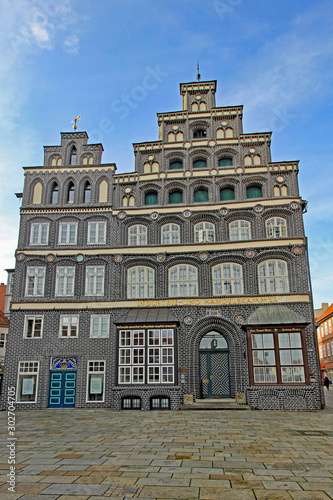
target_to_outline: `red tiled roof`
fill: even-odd
[[[317,318],[316,317],[316,322],[320,322],[333,313],[333,302],[322,314],[322,315]]]

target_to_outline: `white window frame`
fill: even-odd
[[[105,382],[106,360],[88,360],[87,365],[87,372],[86,395],[86,403],[101,403],[105,401]],[[91,380],[95,374],[96,379],[97,377],[102,380],[102,393],[97,392],[91,393],[90,389],[91,385]],[[90,399],[91,394],[102,394],[102,399]]]
[[[104,296],[105,270],[105,265],[94,265],[92,266],[87,266],[86,269],[85,296]]]
[[[58,297],[66,296],[66,297],[70,296],[74,296],[75,276],[75,266],[57,266],[56,271],[56,281],[55,296]]]
[[[250,222],[246,220],[239,219],[229,223],[229,237],[230,241],[241,241],[250,240],[251,238],[251,224]]]
[[[286,238],[287,236],[287,224],[286,219],[285,219],[281,217],[272,217],[268,219],[267,219],[265,223],[266,229],[266,237],[271,239]]]
[[[44,266],[28,266],[26,273],[26,279],[25,296],[31,296],[40,297],[44,296],[45,281],[46,267]]]
[[[168,224],[164,224],[161,228],[161,244],[164,245],[171,245],[180,244],[180,225],[173,223],[166,223]]]
[[[93,314],[92,316],[91,314],[90,325],[90,338],[109,338],[110,323],[110,319],[109,315],[103,314]],[[96,324],[97,326],[97,334],[94,334],[96,330],[95,331]],[[106,326],[104,329],[103,323],[105,323],[106,321]],[[104,334],[102,334],[104,330],[108,333]]]
[[[132,266],[127,271],[127,299],[155,298],[155,270],[148,266]]]
[[[141,224],[135,224],[137,225],[133,225],[128,228],[128,245],[131,246],[143,246],[147,245],[147,235],[148,231],[146,226]]]
[[[60,222],[59,225],[58,244],[61,245],[77,245],[78,222],[69,221],[67,222]]]
[[[279,259],[271,259],[261,262],[258,266],[258,274],[259,294],[265,294],[280,293],[289,294],[288,266],[286,261]]]
[[[88,227],[87,244],[91,245],[100,244],[105,244],[106,242],[106,221],[89,221],[88,223]]]
[[[243,288],[243,270],[241,265],[233,262],[226,262],[213,266],[212,270],[213,292],[213,296],[230,295],[241,295],[244,293]]]
[[[16,395],[16,402],[23,404],[36,403],[37,401],[38,388],[39,372],[39,361],[33,360],[25,361],[27,360],[20,360],[18,366],[17,386]],[[34,399],[23,401],[21,399],[23,392],[24,379],[32,379],[34,380],[33,384],[33,391]],[[27,395],[31,395],[31,387],[29,387],[30,384],[27,384],[29,386],[24,389]]]
[[[30,245],[48,245],[49,231],[49,223],[44,222],[40,222],[38,223],[32,223],[31,225],[30,238]]]
[[[8,332],[6,331],[0,331],[0,351],[1,349],[5,350],[6,349],[7,337]]]
[[[215,242],[215,226],[214,224],[210,222],[203,221],[194,225],[194,239],[195,243],[210,243]]]
[[[185,297],[198,296],[199,292],[198,279],[198,270],[195,266],[187,264],[177,264],[179,265],[172,266],[169,270],[169,280],[168,278],[169,284],[168,289],[169,293],[169,297]]]
[[[25,318],[24,328],[23,337],[26,338],[42,338],[43,334],[43,328],[44,316],[42,315],[26,315]],[[40,335],[35,335],[36,325],[36,321],[40,322]],[[32,322],[32,334],[28,336],[29,322]]]
[[[60,316],[59,329],[59,338],[76,338],[78,337],[79,329],[79,315],[77,314],[64,314]],[[72,335],[72,328],[75,327],[75,335]],[[66,335],[64,334],[66,326],[67,328],[67,333]]]

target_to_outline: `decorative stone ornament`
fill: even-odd
[[[303,252],[302,248],[299,246],[294,246],[293,249],[293,253],[296,255],[301,255]]]
[[[115,262],[122,262],[123,258],[122,255],[118,254],[114,257]]]
[[[186,316],[184,319],[184,323],[187,325],[191,325],[193,322],[193,318],[190,316]]]
[[[126,215],[126,212],[123,211],[118,213],[118,218],[121,220],[125,219]]]
[[[49,262],[53,262],[55,259],[55,255],[53,254],[49,254],[46,256],[46,260]]]
[[[156,212],[152,212],[151,215],[151,219],[156,220],[159,216],[160,215]]]
[[[257,205],[254,207],[254,211],[257,213],[262,213],[264,209],[262,205]]]
[[[165,254],[158,254],[157,257],[157,261],[159,262],[163,262],[165,259]]]
[[[191,216],[191,211],[189,210],[185,210],[183,213],[184,217],[188,217],[187,218]]]
[[[247,250],[245,253],[245,256],[248,258],[253,258],[255,255],[255,251],[251,250]]]
[[[78,254],[76,257],[77,262],[79,263],[83,262],[84,258],[84,256],[82,254]]]
[[[23,261],[25,259],[25,255],[24,253],[20,253],[16,255],[18,256],[16,257],[18,261]]]
[[[220,211],[221,215],[226,216],[228,214],[229,210],[226,208],[221,208]]]
[[[299,203],[295,201],[294,201],[290,203],[290,208],[293,210],[298,210],[299,208]]]
[[[236,322],[240,324],[244,322],[244,320],[243,316],[239,315],[237,315],[235,319]]]
[[[202,260],[206,260],[208,258],[208,254],[204,252],[200,253],[200,259]]]
[[[208,315],[210,316],[217,317],[221,317],[222,315],[221,316],[221,311],[216,309],[211,309],[208,311]]]

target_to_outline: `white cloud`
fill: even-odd
[[[78,54],[79,50],[79,37],[75,34],[71,34],[73,35],[69,35],[64,42],[64,49],[67,53],[72,54]]]

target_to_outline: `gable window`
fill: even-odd
[[[43,322],[43,316],[41,316],[27,315],[26,317],[25,315],[24,337],[27,338],[41,338],[42,336]]]
[[[67,203],[74,203],[75,187],[73,182],[70,182],[68,186],[67,197]]]
[[[71,151],[70,158],[70,165],[76,165],[77,159],[77,151],[74,145]]]
[[[251,237],[251,229],[250,222],[249,222],[245,220],[237,220],[230,223],[229,226],[230,241],[236,241],[249,240]]]
[[[90,361],[89,359],[87,369],[87,394],[86,398],[87,402],[104,402],[105,373],[105,361]]]
[[[135,266],[128,269],[127,274],[127,298],[150,298],[154,297],[155,292],[154,279],[154,269],[144,266]]]
[[[86,271],[86,279],[85,296],[100,296],[104,294],[104,284],[105,266],[87,266]]]
[[[269,238],[283,238],[287,237],[287,228],[286,221],[284,218],[276,217],[272,217],[266,221],[266,237]]]
[[[223,157],[225,158],[221,158],[218,162],[218,166],[222,167],[225,166],[229,166],[233,165],[233,161],[231,157]]]
[[[145,205],[153,205],[158,203],[158,196],[156,191],[151,191],[145,194]]]
[[[200,159],[193,161],[193,168],[207,168],[207,161],[204,159]]]
[[[90,244],[105,244],[106,242],[106,221],[90,221],[92,222],[88,222],[88,234],[87,243]]]
[[[175,244],[179,244],[180,242],[180,227],[178,224],[174,224],[170,223],[171,224],[166,224],[162,226],[161,231],[162,239],[161,244],[166,245]]]
[[[214,242],[215,240],[215,228],[214,224],[207,222],[199,222],[201,223],[197,223],[194,227],[194,236],[195,242],[199,243]]]
[[[45,274],[45,267],[39,267],[41,266],[33,267],[27,267],[26,283],[26,287],[25,296],[44,296]]]
[[[225,263],[214,266],[212,269],[213,277],[213,295],[228,295],[243,294],[243,285],[242,266],[238,264],[234,263]]]
[[[220,200],[223,201],[231,200],[235,199],[235,195],[234,188],[232,187],[225,187],[227,188],[222,188],[220,191]]]
[[[36,402],[37,396],[38,375],[39,369],[39,361],[19,361],[18,375],[16,397],[16,401],[22,403],[31,403]]]
[[[172,204],[182,203],[183,201],[183,192],[180,190],[175,190],[169,193],[169,203]]]
[[[169,165],[169,169],[181,169],[183,168],[183,164],[182,161],[171,161]]]
[[[262,190],[261,186],[248,186],[246,189],[246,197],[249,198],[258,198],[262,197]]]
[[[79,316],[77,315],[60,315],[60,320],[59,337],[77,337],[78,335],[78,328]]]
[[[57,183],[53,183],[51,191],[51,204],[57,204],[59,199],[59,190],[58,185]]]
[[[30,244],[33,245],[46,245],[48,244],[49,224],[50,223],[33,223],[32,225],[31,223]]]
[[[137,246],[146,245],[147,243],[147,227],[143,225],[138,224],[138,225],[131,226],[128,231],[128,244],[131,246]]]
[[[198,129],[196,129],[193,134],[193,138],[206,138],[206,130],[202,128]]]
[[[198,279],[197,268],[191,265],[183,264],[182,264],[171,267],[169,270],[169,297],[175,297],[198,296]]]
[[[85,184],[84,191],[84,203],[90,203],[91,201],[91,186],[88,180]]]
[[[104,315],[98,314],[100,315],[92,315],[91,317],[90,330],[90,337],[93,338],[105,338],[109,337],[109,333],[110,319],[108,315]]]
[[[194,202],[207,202],[208,200],[208,192],[207,188],[201,187],[197,189],[196,189],[194,193]]]
[[[59,245],[75,245],[77,242],[77,230],[78,226],[77,222],[61,222],[59,226],[59,242],[58,240]]]
[[[74,296],[74,290],[75,266],[58,266],[56,272],[56,296]]]
[[[259,292],[264,294],[269,293],[288,293],[289,291],[287,263],[281,260],[269,260],[262,262],[258,267],[259,281]]]

